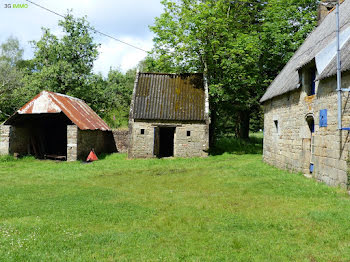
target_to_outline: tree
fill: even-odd
[[[4,120],[8,117],[13,114],[16,109],[24,102],[23,93],[23,73],[21,69],[17,65],[22,59],[23,54],[23,50],[20,46],[18,39],[13,37],[9,37],[5,42],[1,44],[0,49],[0,122]]]
[[[314,0],[284,1],[282,6],[280,1],[274,0],[269,2],[258,0],[248,2],[219,0],[215,1],[203,0],[181,0],[177,1],[163,0],[164,13],[155,20],[155,25],[149,28],[156,34],[154,41],[155,45],[154,56],[158,58],[152,61],[165,61],[173,65],[170,70],[178,72],[206,72],[209,84],[211,119],[212,123],[210,129],[211,143],[215,142],[215,135],[231,130],[238,136],[242,138],[248,138],[250,117],[260,110],[259,100],[269,83],[300,44],[306,35],[314,27],[316,5]],[[164,63],[160,63],[160,68],[165,68]],[[283,47],[288,52],[283,52]]]
[[[33,62],[34,68],[34,72],[27,77],[27,83],[35,93],[44,89],[74,96],[81,98],[85,98],[91,86],[93,64],[98,55],[98,44],[94,43],[90,25],[85,18],[74,18],[69,12],[63,20],[59,21],[59,25],[62,29],[64,34],[61,39],[52,34],[49,29],[43,28],[43,35],[39,41],[33,41],[35,52]]]
[[[2,63],[6,63],[10,65],[12,67],[16,66],[18,62],[22,60],[23,54],[24,49],[20,47],[19,41],[16,37],[10,36],[5,42],[1,44],[0,49],[1,49],[0,56],[0,60]]]
[[[110,69],[106,83],[106,88],[104,94],[105,101],[108,101],[108,110],[104,113],[104,118],[108,124],[112,127],[124,127],[128,125],[129,111],[130,104],[133,90],[136,73],[135,69],[128,70],[124,75],[119,69]]]

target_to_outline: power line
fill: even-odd
[[[282,5],[289,6],[294,5],[299,3],[289,3],[277,2],[271,3],[267,1],[261,2],[255,2],[245,1],[241,1],[231,0],[233,1],[228,1],[232,4],[236,3],[241,4],[259,5],[263,6],[266,5]],[[320,4],[324,5],[327,4],[322,2],[322,1],[315,1],[315,4]]]
[[[147,53],[149,53],[149,51],[147,51],[141,48],[126,42],[109,35],[93,28],[91,27],[89,27],[87,28],[94,32],[107,37],[124,44],[129,46]],[[47,11],[63,18],[67,18],[65,16],[47,8],[29,0],[24,0],[34,5]]]

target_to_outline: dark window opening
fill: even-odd
[[[316,70],[314,67],[308,70],[307,85],[307,94],[308,96],[315,95],[316,91],[315,78],[316,80]]]
[[[191,131],[187,131],[187,136],[191,136]]]
[[[174,141],[175,127],[160,127],[155,129],[155,141],[155,147],[154,151],[157,157],[161,158],[164,157],[170,157],[174,155]]]
[[[308,122],[309,129],[311,133],[314,133],[314,118],[312,117],[308,117],[307,120],[307,124]]]
[[[302,72],[300,69],[298,72],[299,77],[299,81],[298,86],[301,87],[302,85],[303,75],[302,77]]]
[[[143,135],[145,133],[145,129],[141,129],[141,132],[139,132]]]
[[[274,120],[274,121],[276,132],[277,134],[279,131],[278,120]]]

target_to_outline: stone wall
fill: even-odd
[[[309,174],[310,161],[314,163],[314,171],[312,175],[315,179],[322,181],[330,185],[339,185],[346,188],[348,182],[347,170],[348,168],[347,163],[349,151],[349,141],[350,137],[348,131],[339,131],[337,128],[337,107],[336,78],[334,77],[316,82],[316,95],[308,96],[303,88],[275,98],[264,103],[264,152],[263,159],[268,163],[281,168],[301,172],[305,174]],[[350,103],[348,93],[343,93],[343,109],[342,113],[343,127],[350,127]],[[313,137],[313,150],[314,154],[311,154],[311,139],[312,135],[306,120],[307,117],[313,117],[315,125]],[[327,127],[320,127],[319,123],[320,119],[320,110],[327,109]],[[350,85],[350,73],[344,73],[342,79],[342,87],[347,89]],[[302,86],[306,86],[304,82]]]
[[[10,154],[18,153],[20,155],[26,155],[30,154],[31,132],[30,128],[26,127],[21,127],[13,126],[11,127],[10,146]]]
[[[14,155],[12,154],[17,153],[20,155],[26,155],[30,153],[30,129],[28,128],[22,127],[18,127],[7,125],[1,125],[0,128],[0,154],[3,155],[7,154]]]
[[[209,132],[208,125],[203,123],[192,123],[150,122],[137,122],[131,122],[129,131],[130,135],[130,141],[128,151],[128,158],[146,158],[155,157],[156,155],[154,143],[155,139],[155,128],[164,126],[175,127],[174,142],[174,157],[202,157],[207,156],[207,152],[209,147]],[[190,136],[187,136],[187,131],[190,131]],[[140,133],[143,128],[144,134]]]
[[[78,129],[78,138],[77,155],[77,159],[81,160],[85,160],[93,148],[98,157],[102,153],[112,153],[117,151],[112,131],[90,130],[82,130]]]
[[[76,161],[78,156],[78,127],[75,125],[67,125],[67,161]]]
[[[10,153],[10,138],[11,126],[7,125],[0,125],[0,155],[6,155]]]
[[[116,145],[117,151],[120,153],[126,153],[128,149],[129,141],[129,130],[127,129],[116,129],[112,131]]]
[[[209,130],[207,124],[184,124],[176,128],[174,139],[174,156],[183,157],[204,157],[208,155],[209,143]],[[187,136],[187,131],[190,131],[190,136]]]

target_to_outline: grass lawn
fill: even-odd
[[[0,261],[205,261],[350,261],[350,199],[345,190],[331,188],[297,174],[292,174],[269,166],[261,162],[261,154],[240,154],[250,150],[248,145],[241,144],[241,148],[236,152],[215,155],[207,158],[173,159],[127,160],[125,154],[114,154],[91,164],[40,161],[29,158],[14,160],[4,157],[0,158]]]

